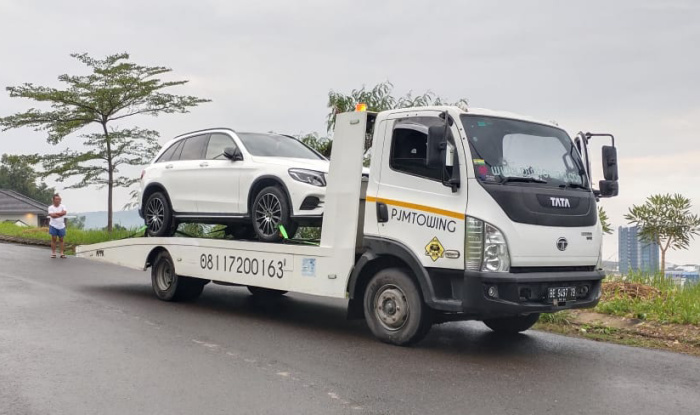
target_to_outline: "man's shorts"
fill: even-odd
[[[50,226],[49,229],[49,234],[53,236],[57,236],[57,237],[61,238],[65,237],[66,233],[66,228],[58,229],[52,226]]]

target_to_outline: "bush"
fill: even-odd
[[[690,324],[700,324],[700,284],[692,284],[685,286],[677,286],[673,280],[660,273],[655,274],[633,273],[627,276],[616,278],[603,283],[603,298],[595,310],[603,313],[635,318],[652,320],[667,323]]]

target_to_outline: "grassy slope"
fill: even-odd
[[[77,245],[89,244],[124,238],[133,234],[136,230],[114,230],[111,234],[102,230],[88,230],[72,229],[69,227],[66,234],[65,243],[72,246]],[[51,239],[47,228],[36,228],[20,227],[10,223],[0,223],[0,234],[4,235],[37,240],[50,241]]]
[[[679,287],[671,280],[661,275],[653,275],[633,274],[620,279],[612,279],[604,284],[604,295],[601,302],[594,311],[602,313],[653,321],[665,323],[700,325],[700,284],[689,284],[683,287]]]

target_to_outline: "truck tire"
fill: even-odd
[[[263,298],[277,298],[286,295],[287,291],[272,289],[252,286],[247,286],[248,290],[253,296]]]
[[[164,301],[190,301],[199,297],[208,281],[204,280],[176,275],[174,265],[170,255],[166,252],[162,252],[158,254],[152,266],[152,287],[157,298]]]
[[[419,341],[426,336],[432,325],[432,312],[424,302],[419,288],[407,270],[398,268],[389,268],[381,271],[372,277],[364,292],[364,312],[367,323],[374,336],[383,342],[401,346],[406,346]]]
[[[494,332],[508,334],[516,334],[527,330],[533,326],[539,319],[540,315],[539,313],[534,313],[529,315],[501,318],[487,319],[483,320],[484,324],[494,331]]]
[[[251,210],[252,226],[259,240],[263,242],[278,242],[283,239],[278,229],[278,225],[282,224],[285,228],[289,237],[292,238],[297,231],[298,225],[291,219],[292,209],[284,191],[279,186],[268,186],[260,191],[255,197]]]
[[[148,236],[155,237],[170,236],[174,235],[176,229],[173,223],[172,210],[166,196],[160,192],[156,192],[148,197],[143,212],[145,224],[147,228],[146,232]]]

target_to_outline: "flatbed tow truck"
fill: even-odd
[[[348,300],[348,317],[364,319],[378,340],[398,345],[409,345],[423,338],[433,324],[457,320],[480,320],[497,332],[521,332],[533,326],[541,314],[567,309],[594,307],[600,299],[602,234],[595,201],[618,194],[616,152],[612,135],[581,133],[572,140],[560,127],[507,113],[444,106],[411,108],[373,113],[360,110],[337,115],[320,240],[317,245],[182,237],[141,237],[77,247],[77,256],[137,269],[151,269],[152,288],[159,299],[166,301],[197,299],[208,282],[248,287],[253,294],[273,296],[293,292]],[[604,179],[596,190],[590,183],[589,140],[596,135],[612,137],[612,146],[603,146]],[[362,177],[365,137],[372,135],[370,177]]]

